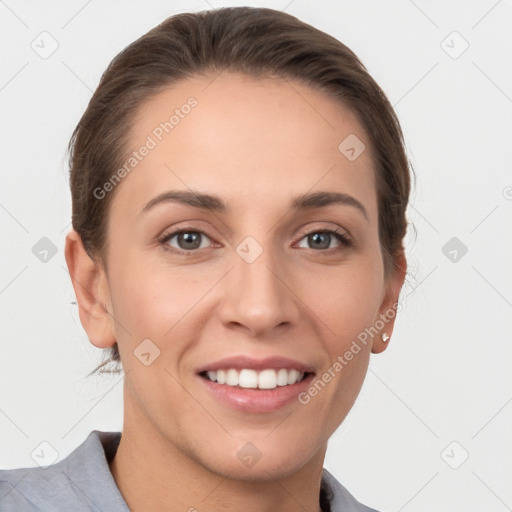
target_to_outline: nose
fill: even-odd
[[[285,261],[278,262],[270,249],[264,249],[253,262],[242,252],[233,254],[233,267],[226,277],[220,315],[224,325],[229,327],[235,325],[245,329],[255,337],[271,337],[276,328],[286,326],[290,327],[297,324],[300,317],[300,300],[293,290],[293,281],[290,270],[286,270]],[[251,252],[256,249],[251,247]]]

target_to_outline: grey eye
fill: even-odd
[[[208,242],[205,246],[201,244],[203,238],[208,239],[207,235],[201,231],[183,230],[170,234],[167,238],[166,236],[165,242],[178,250],[188,251],[210,246]],[[177,247],[176,247],[170,243],[176,238]]]
[[[301,242],[300,247],[318,249],[331,249],[330,244],[333,239],[337,242],[337,246],[349,245],[348,243],[348,239],[343,235],[334,231],[328,230],[323,230],[321,231],[315,231],[308,234],[301,240],[305,240],[306,240],[306,244],[311,244],[310,246],[306,245],[307,246],[301,245],[302,241]]]

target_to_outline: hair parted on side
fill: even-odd
[[[407,228],[406,211],[410,193],[412,168],[407,157],[401,127],[392,106],[384,93],[355,54],[340,41],[289,14],[267,8],[243,7],[227,7],[194,13],[181,13],[170,17],[122,50],[107,67],[83,115],[73,133],[68,148],[72,202],[72,227],[81,237],[84,247],[91,258],[106,269],[107,225],[109,206],[115,194],[115,189],[99,200],[93,192],[109,180],[125,159],[130,131],[135,114],[149,98],[181,80],[202,75],[215,75],[223,71],[238,72],[261,77],[274,76],[296,81],[327,93],[354,112],[367,132],[372,146],[375,160],[379,221],[379,235],[386,276],[390,276],[397,267],[397,257],[403,250],[403,241]],[[117,342],[104,362],[89,374],[122,371]],[[114,369],[104,370],[109,363]]]

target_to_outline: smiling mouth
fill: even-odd
[[[311,372],[301,372],[295,369],[288,369],[284,368],[278,369],[266,369],[259,371],[251,369],[245,369],[239,370],[231,368],[223,369],[209,371],[203,371],[198,374],[203,378],[218,384],[237,388],[267,390],[271,390],[279,387],[290,386],[300,382],[314,373]]]

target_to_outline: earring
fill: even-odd
[[[385,343],[387,343],[388,342],[390,338],[388,334],[384,332],[384,333],[381,334],[382,341]]]

